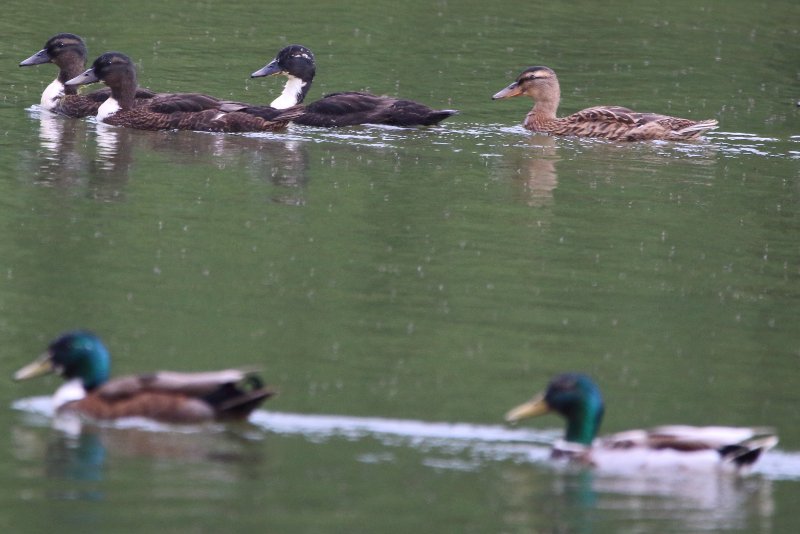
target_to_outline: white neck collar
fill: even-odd
[[[56,79],[46,87],[42,94],[40,103],[41,107],[47,110],[53,110],[56,106],[58,102],[65,94],[65,85],[57,79]]]
[[[98,110],[97,119],[98,121],[102,121],[107,118],[115,114],[120,108],[118,101],[112,97],[110,97],[102,103]]]
[[[284,109],[289,108],[297,104],[299,100],[306,83],[299,78],[292,76],[288,76],[288,79],[280,96],[271,102],[271,107],[278,109]]]
[[[61,407],[70,402],[81,400],[86,396],[86,391],[80,378],[75,378],[64,383],[55,393],[52,398],[53,406],[56,411]]]

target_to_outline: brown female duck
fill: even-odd
[[[560,86],[555,73],[552,69],[542,66],[534,66],[523,71],[513,83],[493,96],[494,100],[524,95],[531,97],[536,104],[526,117],[524,127],[533,131],[556,135],[603,138],[611,140],[633,141],[661,139],[683,141],[697,138],[705,132],[717,127],[717,121],[712,119],[697,121],[652,113],[639,113],[623,107],[613,106],[598,106],[589,108],[559,119],[556,114],[560,99]]]
[[[379,96],[363,92],[337,92],[325,96],[321,99],[307,105],[302,115],[294,119],[295,123],[311,126],[328,127],[338,127],[365,124],[378,124],[398,126],[423,126],[434,125],[458,112],[454,110],[435,110],[418,102],[386,96]],[[285,109],[302,103],[311,86],[316,70],[314,54],[307,48],[300,45],[291,45],[282,49],[272,61],[262,68],[250,75],[254,78],[275,75],[286,75],[288,79],[281,95],[271,103],[271,108]]]
[[[66,82],[67,86],[94,83],[102,80],[111,89],[111,96],[100,107],[97,114],[98,120],[108,124],[146,130],[168,130],[173,129],[224,132],[240,132],[271,131],[283,128],[295,117],[301,113],[301,109],[293,108],[283,111],[275,110],[271,119],[242,112],[249,104],[221,100],[207,95],[193,93],[179,94],[157,94],[146,104],[136,106],[135,99],[137,84],[135,67],[129,57],[119,52],[108,52],[96,59],[90,69]]]
[[[47,86],[42,94],[40,105],[43,109],[71,117],[78,118],[96,115],[99,107],[111,94],[110,88],[104,88],[85,94],[78,94],[75,86],[65,85],[65,82],[80,74],[86,69],[87,51],[85,43],[81,37],[70,33],[59,33],[48,40],[45,44],[43,49],[20,63],[20,67],[51,63],[59,67],[59,73],[56,79]],[[144,88],[138,88],[135,96],[137,104],[147,101],[156,94]]]
[[[255,373],[234,369],[212,372],[194,373],[157,372],[148,374],[124,376],[109,380],[110,357],[107,349],[97,336],[87,331],[75,331],[66,334],[52,342],[45,353],[33,362],[14,373],[14,380],[23,380],[54,372],[60,374],[67,382],[58,389],[53,397],[56,414],[72,413],[95,420],[112,420],[127,417],[141,417],[168,423],[196,423],[215,420],[231,420],[244,419],[264,401],[273,394]]]

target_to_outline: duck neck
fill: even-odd
[[[80,75],[85,69],[85,59],[76,54],[68,54],[67,56],[58,58],[58,60],[60,71],[56,81],[60,82],[64,89],[64,94],[69,95],[74,95],[78,93],[78,86],[63,86],[65,82]]]
[[[599,430],[604,411],[602,401],[589,400],[567,415],[567,426],[565,438],[565,442],[578,443],[587,446],[591,446]]]
[[[529,115],[534,116],[537,120],[542,122],[549,121],[556,119],[556,114],[560,100],[558,94],[553,98],[551,97],[537,100],[534,105]]]
[[[289,74],[288,79],[280,96],[271,102],[271,107],[278,109],[286,109],[296,105],[302,103],[311,86],[311,80],[305,81]]]

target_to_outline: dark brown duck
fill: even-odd
[[[55,64],[60,70],[55,80],[46,87],[42,94],[40,105],[43,109],[71,117],[78,118],[96,115],[100,106],[111,94],[110,88],[104,88],[84,94],[78,94],[76,86],[64,85],[67,81],[79,75],[86,69],[87,49],[84,40],[75,34],[67,33],[59,33],[48,40],[45,44],[43,49],[20,63],[20,67],[51,63]],[[153,92],[146,89],[138,88],[135,96],[137,104],[156,96]]]
[[[293,121],[307,126],[332,127],[349,126],[363,124],[377,124],[397,126],[425,126],[434,125],[458,112],[454,110],[436,110],[418,102],[386,96],[379,96],[363,92],[339,92],[333,93],[305,106],[304,113]],[[251,74],[253,78],[275,75],[283,75],[289,77],[282,94],[271,103],[271,108],[289,108],[303,102],[311,86],[316,70],[314,54],[307,48],[300,45],[291,45],[282,49],[273,60],[264,67]]]
[[[137,87],[136,70],[129,57],[119,52],[108,52],[96,59],[90,69],[67,81],[66,85],[80,85],[102,81],[111,89],[111,97],[100,106],[97,114],[98,120],[108,124],[146,130],[191,130],[221,132],[242,132],[271,131],[283,128],[295,117],[301,113],[302,109],[294,108],[279,112],[269,119],[243,112],[248,104],[228,101],[197,93],[173,94],[157,94],[146,104],[137,106],[135,99]]]

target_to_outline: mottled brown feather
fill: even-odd
[[[533,108],[527,115],[523,126],[529,130],[557,135],[602,138],[611,140],[634,141],[659,139],[668,140],[692,140],[718,125],[716,120],[697,121],[658,114],[635,112],[627,108],[616,106],[598,106],[585,109],[559,119],[556,114],[560,99],[560,88],[555,73],[547,67],[531,67],[523,72],[516,81],[495,95],[494,99],[507,98],[524,95],[531,97],[535,103]]]

